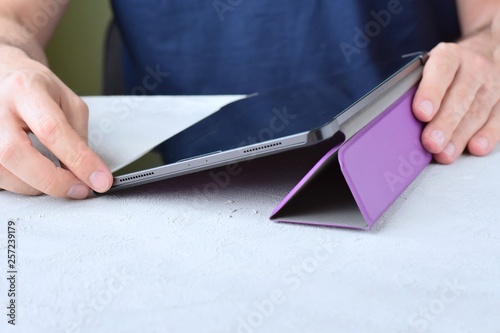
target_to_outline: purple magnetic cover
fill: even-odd
[[[341,169],[359,208],[370,228],[383,214],[397,198],[432,160],[432,155],[421,145],[421,135],[424,124],[415,118],[412,111],[412,101],[417,87],[413,87],[378,117],[370,123],[343,145],[339,150],[339,161]]]
[[[432,161],[432,155],[425,150],[420,141],[423,124],[414,117],[412,111],[412,100],[416,90],[415,86],[408,91],[379,116],[344,144],[333,147],[303,178],[272,212],[271,218],[277,214],[312,176],[321,169],[322,165],[331,158],[339,150],[339,161],[343,174],[369,229],[376,221],[427,165]],[[360,228],[349,225],[348,221],[332,221],[331,226],[350,228]],[[289,221],[296,223],[319,224],[313,221]],[[286,217],[279,221],[287,221]]]

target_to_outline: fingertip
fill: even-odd
[[[422,100],[415,100],[413,107],[415,117],[419,120],[423,122],[429,122],[434,117],[435,111],[434,105],[430,100],[426,99]]]
[[[443,131],[437,130],[425,130],[422,135],[421,141],[425,149],[431,153],[436,154],[443,152],[446,142],[446,137]]]
[[[490,141],[486,137],[482,135],[479,135],[471,139],[468,145],[468,149],[471,154],[478,156],[484,156],[488,154],[492,149],[490,143]]]
[[[438,163],[444,165],[448,165],[453,164],[454,160],[449,159],[447,156],[442,156],[442,154],[438,154],[434,155],[434,160]]]
[[[459,155],[459,151],[457,150],[457,146],[452,142],[450,141],[446,146],[440,153],[434,154],[434,158],[438,163],[447,165],[451,164],[455,162]]]
[[[75,184],[69,189],[67,193],[67,197],[71,199],[80,200],[86,199],[89,196],[90,190],[87,186],[81,183],[76,183],[78,184]]]
[[[100,171],[102,170],[97,170],[93,172],[89,178],[89,181],[92,187],[92,189],[96,191],[96,192],[103,193],[109,190],[112,184],[112,176],[110,172]]]
[[[457,158],[453,156],[453,157],[443,152],[442,153],[436,154],[434,154],[434,159],[437,163],[445,165],[449,165],[454,163],[455,162]]]

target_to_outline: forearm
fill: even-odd
[[[19,48],[32,58],[41,62],[47,65],[47,61],[44,50],[60,20],[70,0],[1,0],[0,5],[0,45]]]
[[[0,52],[7,52],[13,55],[21,50],[30,57],[46,65],[47,65],[47,59],[43,47],[38,39],[34,38],[24,29],[27,29],[14,20],[0,16]],[[20,50],[15,50],[13,48],[16,48]]]
[[[500,58],[500,0],[477,0],[473,1],[467,0],[456,0],[458,8],[459,16],[463,34],[458,43],[463,47],[473,51],[487,59],[498,62]]]
[[[488,30],[496,19],[497,21],[500,14],[500,0],[456,0],[461,27],[464,36],[472,35],[482,30]]]

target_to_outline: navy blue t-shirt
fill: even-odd
[[[429,50],[440,41],[453,41],[461,35],[454,0],[309,0],[305,1],[281,0],[112,0],[116,21],[124,37],[124,70],[128,92],[134,94],[245,94],[273,89],[287,84],[360,67],[368,62],[422,50]],[[144,77],[149,77],[150,81],[144,82]]]

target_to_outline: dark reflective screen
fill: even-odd
[[[165,164],[171,163],[219,151],[223,151],[309,131],[319,128],[331,121],[350,106],[369,93],[399,70],[414,60],[415,57],[404,58],[398,57],[392,60],[346,72],[328,74],[313,81],[293,83],[285,87],[278,87],[272,91],[260,92],[254,96],[229,104],[210,116],[162,143],[157,149],[161,154]],[[129,173],[135,171],[129,169],[124,172]],[[154,167],[160,165],[152,165],[147,168]]]

